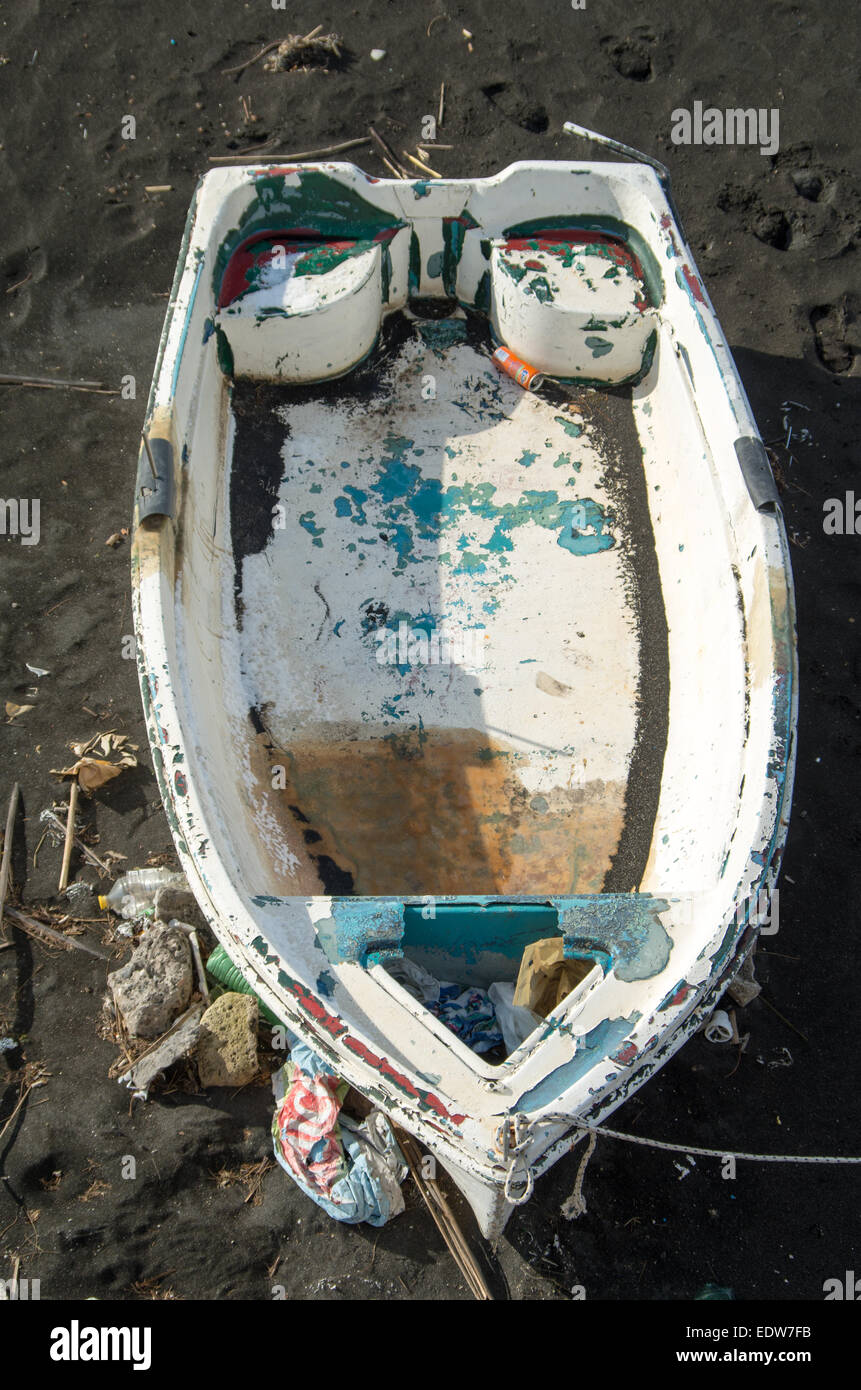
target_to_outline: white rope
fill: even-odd
[[[735,1159],[758,1162],[798,1163],[805,1164],[861,1164],[861,1157],[821,1156],[801,1156],[752,1153],[675,1144],[611,1130],[599,1125],[590,1125],[583,1122],[575,1122],[576,1128],[591,1134],[624,1141],[643,1146],[681,1154],[720,1158],[731,1157]],[[541,1123],[561,1123],[565,1117],[551,1116],[542,1118]],[[571,1123],[569,1116],[566,1122]]]
[[[659,1150],[686,1155],[757,1162],[840,1165],[845,1164],[861,1164],[861,1157],[762,1154],[675,1144],[576,1121],[572,1125],[578,1132],[571,1145],[572,1149],[587,1133],[591,1137],[580,1166],[573,1191],[562,1207],[562,1214],[572,1221],[587,1210],[582,1193],[583,1177],[599,1136]],[[514,1116],[516,1140],[504,1186],[505,1198],[514,1205],[521,1205],[529,1199],[535,1186],[532,1164],[523,1166],[524,1150],[528,1145],[532,1131],[540,1124],[572,1124],[571,1116],[551,1115],[527,1123],[521,1131],[520,1122],[526,1117]],[[518,1196],[511,1195],[515,1177],[525,1181],[524,1191]]]
[[[582,1192],[582,1187],[586,1169],[596,1146],[597,1140],[597,1135],[593,1130],[590,1134],[588,1144],[583,1156],[578,1172],[573,1191],[563,1204],[561,1208],[561,1213],[564,1218],[572,1221],[576,1219],[587,1211],[587,1204]]]

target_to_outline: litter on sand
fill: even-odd
[[[466,988],[461,984],[437,980],[427,971],[405,957],[387,963],[388,973],[475,1052],[480,1054],[502,1045],[503,1037],[488,991],[477,988]]]
[[[328,67],[336,65],[343,56],[343,42],[336,33],[322,34],[318,32],[322,25],[306,36],[288,35],[266,59],[263,65],[265,72],[282,72],[313,67]]]
[[[711,1015],[704,1028],[705,1037],[710,1043],[726,1043],[732,1041],[734,1034],[733,1026],[726,1011],[719,1009]]]
[[[76,777],[82,789],[91,792],[119,775],[127,768],[137,766],[137,745],[132,744],[126,735],[113,732],[97,734],[87,742],[69,744],[77,760],[72,766],[59,769],[51,768],[52,775],[67,777]]]
[[[274,1151],[278,1162],[305,1193],[333,1219],[350,1224],[365,1222],[373,1226],[382,1226],[405,1209],[400,1186],[408,1172],[387,1117],[375,1109],[360,1123],[341,1110],[348,1087],[324,1060],[290,1034],[291,1058],[273,1077],[275,1112],[272,1128]]]

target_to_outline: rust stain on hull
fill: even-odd
[[[594,781],[537,795],[526,788],[518,773],[532,758],[479,730],[421,730],[328,740],[324,738],[294,743],[290,750],[269,749],[271,763],[285,767],[280,819],[300,859],[314,861],[320,881],[313,890],[369,896],[476,893],[598,893],[622,834],[625,783]]]

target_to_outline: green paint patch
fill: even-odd
[[[590,348],[593,358],[598,358],[611,352],[613,348],[613,344],[602,338],[595,336],[585,338],[586,346]]]
[[[464,342],[467,336],[467,326],[464,319],[450,318],[438,320],[428,320],[417,322],[416,326],[422,341],[440,358],[446,350],[457,344]],[[455,456],[452,450],[450,457]]]
[[[535,275],[525,287],[525,293],[534,295],[541,303],[550,303],[554,300],[554,295],[546,276]]]
[[[520,283],[528,273],[526,267],[522,263],[512,261],[503,255],[499,256],[499,264],[502,271],[507,275],[516,283]]]

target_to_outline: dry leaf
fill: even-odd
[[[16,718],[35,707],[31,704],[19,705],[9,701],[5,702],[5,711],[10,723]]]
[[[77,765],[77,775],[80,786],[87,791],[93,790],[120,775],[123,766],[114,765],[103,760],[84,758]]]
[[[122,543],[123,537],[120,532],[113,533],[106,541],[104,545],[115,548]]]
[[[85,743],[74,743],[70,745],[78,760],[71,766],[60,769],[51,769],[52,774],[69,777],[76,776],[81,787],[87,791],[92,791],[118,776],[124,768],[137,766],[137,745],[131,744],[126,735],[113,732],[99,733]],[[90,756],[96,753],[103,756]]]

